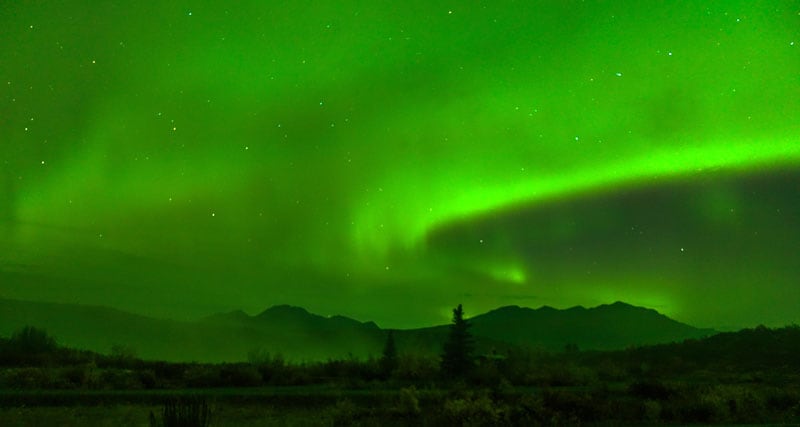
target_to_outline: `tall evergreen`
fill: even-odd
[[[444,345],[441,363],[441,370],[443,375],[447,378],[462,378],[468,374],[473,365],[473,358],[474,342],[469,330],[470,324],[465,320],[462,306],[460,303],[453,311],[453,319],[450,327],[448,339]]]

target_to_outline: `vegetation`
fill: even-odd
[[[40,354],[50,352],[56,349],[57,345],[55,339],[49,336],[46,331],[29,326],[27,326],[13,334],[9,342],[9,347],[11,350],[26,354]]]
[[[397,367],[397,351],[393,331],[389,330],[387,336],[386,343],[384,347],[380,361],[380,369],[383,380],[392,376]]]
[[[172,398],[165,401],[159,422],[151,410],[149,418],[150,422],[150,427],[208,427],[210,419],[210,410],[206,400],[202,398],[195,397],[182,399]]]
[[[107,355],[59,347],[46,332],[28,327],[0,341],[0,419],[3,425],[29,425],[36,416],[35,407],[58,420],[61,414],[51,407],[68,407],[89,413],[99,404],[109,408],[109,414],[138,414],[138,426],[149,417],[152,425],[370,425],[556,425],[598,422],[611,424],[650,423],[800,423],[800,327],[772,329],[762,327],[666,345],[633,348],[612,352],[586,352],[575,348],[553,354],[523,347],[471,357],[468,327],[461,308],[455,308],[452,330],[441,358],[416,355],[397,345],[389,334],[381,358],[349,358],[309,363],[288,363],[278,354],[253,352],[248,363],[222,364],[170,363],[137,359],[134,350],[118,345]],[[458,371],[460,381],[448,381]],[[17,408],[16,413],[2,408]]]
[[[444,345],[441,364],[441,371],[444,376],[449,379],[462,379],[472,372],[473,362],[472,354],[474,346],[474,341],[469,331],[469,324],[464,317],[463,307],[460,303],[453,311],[453,318],[447,341]]]

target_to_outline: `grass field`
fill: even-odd
[[[150,427],[149,416],[150,411],[156,414],[161,410],[160,406],[132,404],[118,404],[114,405],[84,406],[26,407],[0,408],[0,418],[4,427],[50,427],[54,426],[73,427],[97,426],[102,427]],[[298,409],[289,410],[266,406],[224,404],[214,408],[211,426],[322,426],[333,425],[335,421],[331,413],[320,413]]]
[[[0,426],[155,426],[159,427],[254,426],[458,426],[655,425],[800,425],[800,327],[776,329],[759,328],[678,343],[608,352],[569,352],[554,354],[514,350],[500,358],[482,358],[471,363],[469,372],[457,378],[445,375],[434,358],[400,357],[392,370],[383,372],[377,360],[331,360],[317,363],[289,364],[278,358],[265,358],[246,363],[211,364],[150,361],[101,355],[50,346],[49,350],[31,354],[8,348],[4,365],[0,364]],[[197,420],[188,424],[175,421]]]
[[[0,394],[0,426],[149,426],[149,413],[160,416],[163,406],[159,403],[171,398],[198,399],[208,402],[211,412],[211,426],[336,426],[343,425],[380,426],[430,425],[483,426],[532,425],[707,424],[800,425],[800,402],[797,391],[759,385],[706,385],[674,383],[618,384],[613,386],[486,389],[365,389],[351,390],[325,386],[244,388],[154,391],[6,391]]]

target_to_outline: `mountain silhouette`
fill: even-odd
[[[134,348],[139,356],[146,359],[217,362],[246,360],[251,352],[281,356],[294,361],[379,355],[387,332],[372,322],[363,322],[344,316],[320,316],[297,306],[277,305],[252,316],[240,310],[216,314],[194,321],[180,321],[150,318],[106,307],[21,301],[0,298],[0,336],[8,336],[21,327],[28,325],[44,328],[64,345],[107,353],[113,344],[122,344]],[[649,344],[667,343],[710,335],[712,330],[698,329],[671,319],[653,310],[617,302],[592,308],[575,307],[561,310],[545,306],[536,309],[514,306],[502,307],[469,319],[478,354],[493,350],[502,351],[511,347],[525,347],[561,352],[567,344],[573,344],[584,350],[611,350]],[[394,330],[398,351],[434,356],[439,354],[448,330],[448,324],[416,329]]]
[[[678,322],[651,309],[633,306],[619,301],[612,304],[602,305],[592,308],[578,306],[563,310],[556,309],[546,306],[536,309],[513,306],[502,307],[472,318],[472,332],[477,336],[488,336],[511,344],[535,347],[556,351],[570,344],[577,345],[580,349],[609,350],[635,346],[679,341],[689,338],[698,338],[712,334],[714,330],[700,329]]]

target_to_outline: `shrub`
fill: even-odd
[[[470,374],[470,380],[475,383],[482,386],[495,387],[499,385],[503,379],[503,377],[495,361],[491,360],[482,360],[481,363],[478,363]]]
[[[190,365],[185,371],[183,375],[183,383],[187,386],[193,388],[205,388],[216,387],[221,384],[219,369],[217,367],[208,365]],[[159,373],[154,373],[157,378]]]
[[[230,387],[250,387],[262,385],[262,375],[257,369],[251,366],[238,364],[240,365],[224,365],[219,372],[219,378],[222,385]]]
[[[438,376],[439,370],[438,362],[433,358],[409,354],[403,354],[398,359],[398,365],[395,371],[395,376],[398,380],[414,382],[416,383],[430,381]]]
[[[673,391],[661,382],[651,380],[649,381],[638,381],[634,382],[628,386],[628,393],[637,398],[651,400],[665,400],[673,395]]]
[[[116,369],[106,369],[101,371],[99,380],[101,388],[117,390],[125,390],[140,389],[142,386],[139,380],[139,377],[136,372],[130,370]]]
[[[412,387],[402,388],[399,393],[397,407],[397,411],[402,415],[413,415],[415,416],[420,414],[419,400],[418,393],[415,387],[411,386]]]
[[[662,407],[660,402],[653,400],[646,400],[643,405],[644,407],[644,420],[650,422],[658,421],[661,416]]]
[[[545,419],[545,409],[541,396],[532,394],[522,394],[510,407],[511,409],[508,416],[510,425],[524,425],[529,426],[542,424]]]
[[[57,349],[57,345],[55,339],[49,335],[45,330],[36,328],[31,326],[27,326],[13,334],[8,344],[12,350],[25,354],[30,354],[47,353],[52,352]]]
[[[61,379],[72,388],[92,388],[97,386],[98,380],[96,373],[96,366],[90,363],[90,364],[77,365],[68,367],[61,371]]]
[[[471,426],[496,425],[500,423],[506,417],[507,410],[497,405],[484,393],[480,393],[476,395],[453,398],[446,400],[442,408],[442,413],[444,423],[448,425]]]
[[[342,399],[337,401],[335,405],[328,410],[333,426],[351,426],[359,416],[359,409],[350,399]]]
[[[110,361],[114,364],[119,367],[129,368],[133,367],[137,360],[136,350],[132,347],[121,344],[115,344],[111,346],[110,357]]]
[[[550,412],[561,421],[574,419],[590,421],[591,420],[603,419],[608,415],[607,412],[608,401],[600,396],[593,396],[585,392],[556,390],[545,390],[542,396],[545,409]]]
[[[183,399],[170,399],[165,402],[161,415],[160,423],[151,410],[150,414],[150,427],[206,427],[209,425],[211,412],[206,400],[201,398],[185,398]]]
[[[51,372],[42,368],[30,367],[9,370],[5,379],[6,386],[13,389],[39,389],[51,387],[55,382],[50,376]]]
[[[150,369],[147,369],[138,371],[138,377],[139,381],[145,389],[151,389],[155,388],[158,384],[156,376],[154,371]]]

